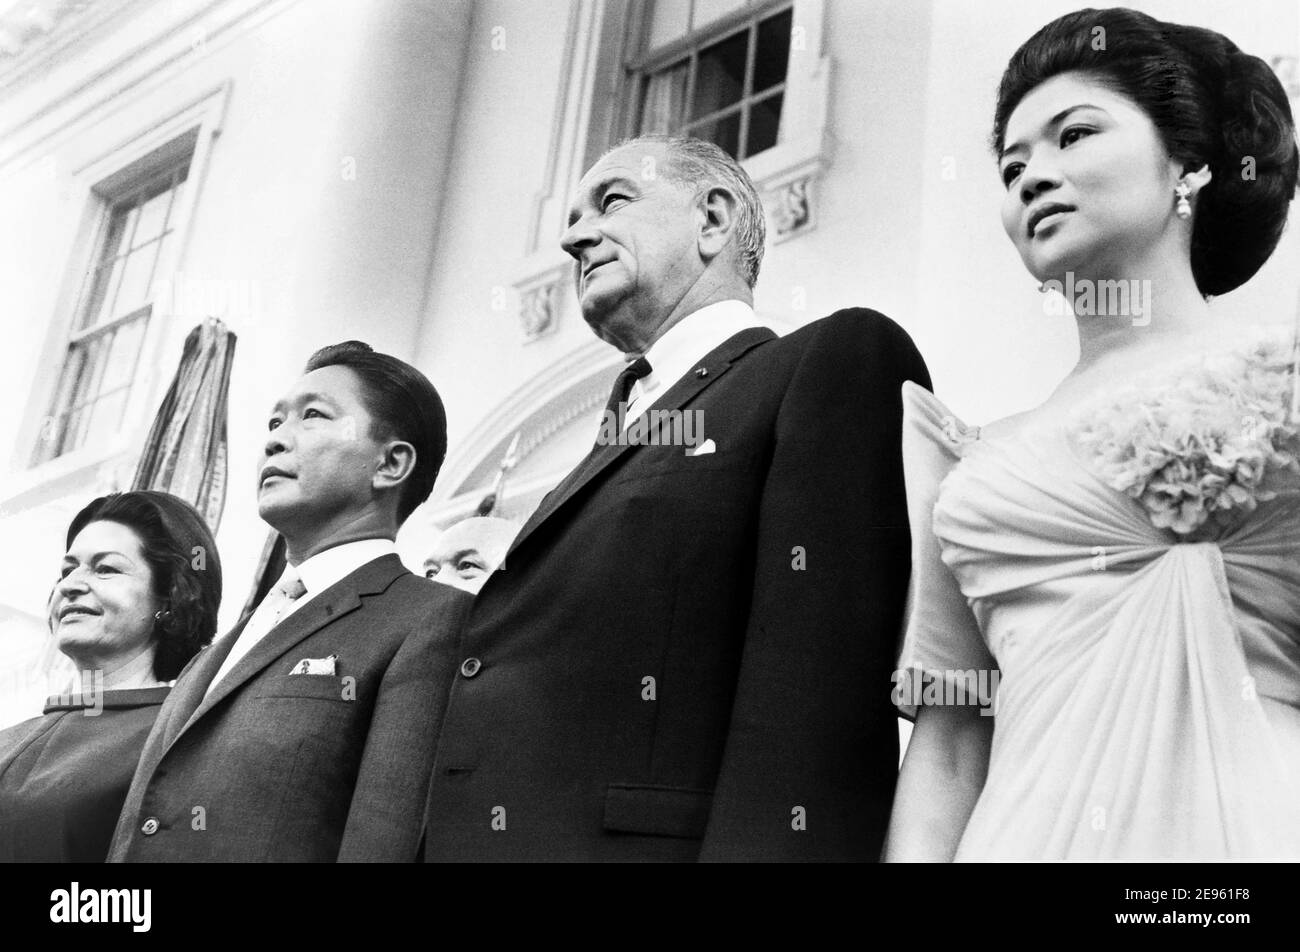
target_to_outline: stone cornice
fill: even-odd
[[[0,10],[0,92],[57,58],[64,51],[80,44],[120,18],[130,7],[140,5],[140,0],[15,0]]]

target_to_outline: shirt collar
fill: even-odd
[[[295,572],[302,582],[308,594],[314,595],[335,584],[360,567],[380,557],[398,552],[393,540],[376,538],[350,542],[329,548],[310,557],[295,568],[291,566],[286,568],[286,573]]]
[[[751,305],[739,300],[724,300],[706,306],[682,318],[649,347],[644,355],[651,366],[651,373],[644,381],[646,388],[674,382],[682,377],[700,360],[725,341],[744,329],[764,326],[757,319]]]

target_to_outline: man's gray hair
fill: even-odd
[[[623,140],[609,150],[606,155],[620,149],[653,143],[665,146],[669,155],[667,167],[660,170],[666,179],[701,192],[713,187],[722,186],[732,193],[737,201],[737,216],[732,238],[742,275],[751,289],[756,284],[763,255],[766,229],[763,208],[756,188],[743,167],[729,154],[714,143],[693,137],[649,134]]]

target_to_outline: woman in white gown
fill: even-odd
[[[1206,298],[1235,289],[1253,276],[1277,246],[1298,178],[1295,130],[1284,90],[1266,65],[1211,31],[1169,24],[1128,10],[1084,10],[1048,24],[1015,54],[1001,82],[993,139],[1006,189],[1002,223],[1034,278],[1074,291],[1080,362],[1042,407],[984,428],[967,428],[926,390],[905,386],[905,462],[913,537],[913,589],[895,699],[916,723],[899,781],[887,850],[889,860],[1300,858],[1300,388],[1291,300],[1250,329],[1212,314]],[[1149,292],[1149,310],[1104,313],[1105,280]],[[994,703],[981,709],[979,690],[961,695],[966,684],[997,689]]]

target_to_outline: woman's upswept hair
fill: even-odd
[[[1208,165],[1213,179],[1197,194],[1190,262],[1199,291],[1206,296],[1227,293],[1249,280],[1267,260],[1280,240],[1297,183],[1297,140],[1291,108],[1280,80],[1262,59],[1242,52],[1230,40],[1212,30],[1163,22],[1131,9],[1082,9],[1047,24],[1018,49],[1007,66],[999,86],[992,137],[995,154],[1002,154],[1008,118],[1025,95],[1041,83],[1066,72],[1084,72],[1135,103],[1153,121],[1170,156],[1188,171]]]
[[[67,531],[66,544],[68,548],[83,528],[93,522],[107,521],[123,525],[135,533],[152,574],[154,595],[160,605],[158,618],[154,621],[155,655],[153,665],[155,678],[165,681],[174,680],[183,668],[215,636],[222,591],[222,571],[214,538],[201,515],[186,501],[165,492],[136,490],[96,498],[75,516]]]

